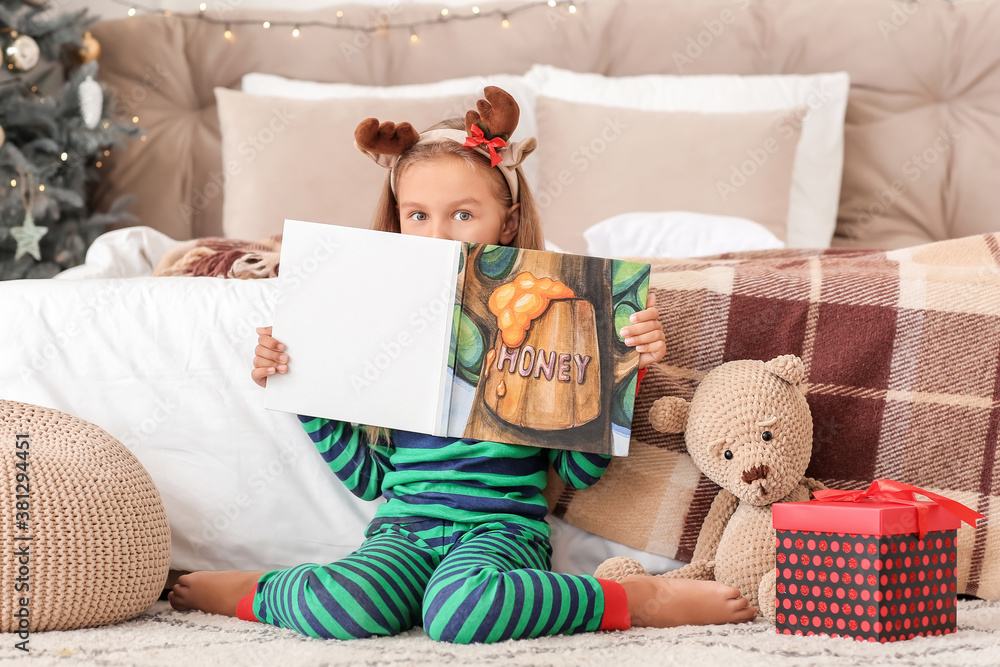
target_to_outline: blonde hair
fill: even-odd
[[[509,211],[515,203],[519,203],[520,220],[518,229],[509,246],[522,249],[545,250],[538,208],[520,166],[516,168],[519,202],[514,202],[506,180],[499,170],[492,167],[488,157],[452,141],[439,141],[415,145],[402,154],[397,161],[395,171],[396,183],[391,183],[391,173],[386,176],[381,195],[373,216],[371,227],[373,230],[401,233],[398,204],[392,189],[398,185],[398,180],[408,167],[417,163],[451,158],[464,160],[470,167],[476,169],[490,183],[494,196],[504,211]],[[382,442],[391,446],[391,430],[379,427],[364,427],[369,446],[376,447]],[[424,131],[439,129],[465,129],[464,120],[459,117],[440,122]]]

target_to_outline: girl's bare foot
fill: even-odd
[[[753,620],[757,615],[757,609],[749,605],[738,589],[719,582],[668,578],[645,575],[629,575],[619,582],[625,588],[632,625],[638,627],[672,627],[684,625],[702,625],[744,622]]]
[[[205,612],[235,617],[237,604],[241,599],[255,590],[259,579],[266,571],[253,572],[247,571],[200,571],[181,575],[167,597],[171,605],[177,611],[198,610]]]

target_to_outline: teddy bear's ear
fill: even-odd
[[[685,430],[690,404],[682,398],[676,397],[662,397],[656,401],[650,409],[649,417],[652,427],[661,432],[671,434],[680,433]]]
[[[796,385],[804,379],[805,373],[804,365],[800,358],[794,355],[781,355],[765,363],[765,368],[771,373],[791,384]]]

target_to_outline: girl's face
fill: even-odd
[[[508,213],[495,198],[490,182],[459,157],[447,157],[410,164],[399,177],[396,188],[401,233],[406,234],[474,243],[507,245],[515,238],[519,224],[519,205],[515,204]]]

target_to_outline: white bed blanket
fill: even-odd
[[[0,338],[13,353],[0,367],[0,397],[55,408],[95,423],[123,442],[150,472],[163,498],[172,530],[172,569],[269,569],[309,562],[332,562],[357,548],[377,505],[354,498],[328,469],[294,415],[263,409],[263,392],[249,377],[258,326],[269,324],[279,292],[278,280],[226,280],[207,278],[104,277],[75,280],[19,280],[0,283]],[[677,565],[675,561],[632,550],[554,520],[554,568],[568,572],[589,572],[607,556],[630,554],[651,568],[665,570]],[[141,273],[154,266],[171,241],[165,237],[128,271]],[[61,278],[102,275],[96,263]],[[124,272],[112,253],[107,256],[107,271]],[[128,242],[146,243],[140,234]]]

